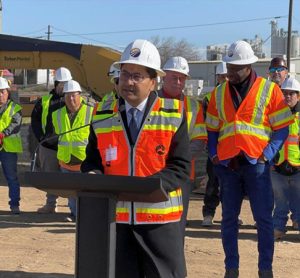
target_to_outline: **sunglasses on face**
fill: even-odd
[[[286,70],[286,68],[284,67],[273,67],[269,69],[269,72],[272,73],[278,73]]]

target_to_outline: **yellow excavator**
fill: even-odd
[[[67,68],[71,71],[73,79],[79,82],[87,91],[100,97],[112,90],[112,85],[107,74],[109,68],[112,63],[120,59],[120,52],[109,48],[90,45],[78,44],[45,40],[16,36],[6,35],[0,34],[0,69],[55,69],[63,66]]]

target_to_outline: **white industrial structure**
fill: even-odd
[[[287,46],[288,32],[283,30],[283,28],[279,29],[277,25],[277,21],[272,19],[271,24],[271,56],[272,58],[281,56],[286,55],[287,51]],[[290,57],[299,57],[300,55],[300,35],[299,37],[298,31],[292,31],[291,34],[291,48]]]
[[[223,45],[208,45],[206,48],[206,58],[209,62],[210,61],[222,60],[225,55],[226,55],[227,51],[228,46],[229,47],[228,43]],[[257,35],[256,34],[254,39],[242,39],[247,42],[251,45],[251,46],[255,54],[258,58],[265,58],[266,56],[262,49],[263,47],[263,40]]]

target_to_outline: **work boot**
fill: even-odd
[[[239,269],[226,269],[226,271],[224,277],[225,278],[238,278],[239,276]]]
[[[202,223],[202,226],[207,227],[213,226],[213,216],[207,215],[209,216],[204,216]]]
[[[43,206],[37,210],[37,213],[42,214],[47,214],[56,213],[56,208],[55,206],[51,206],[47,204]]]
[[[16,215],[20,214],[20,210],[18,206],[14,206],[9,209],[11,209],[11,213],[15,215]]]
[[[273,278],[273,274],[272,270],[259,270],[258,272],[259,278]]]
[[[279,240],[281,239],[285,236],[285,232],[275,229],[274,230],[274,240]]]

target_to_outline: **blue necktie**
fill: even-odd
[[[132,108],[128,110],[131,115],[131,120],[129,125],[129,129],[132,141],[132,143],[135,143],[139,130],[136,118],[137,112],[138,112],[136,108]]]

